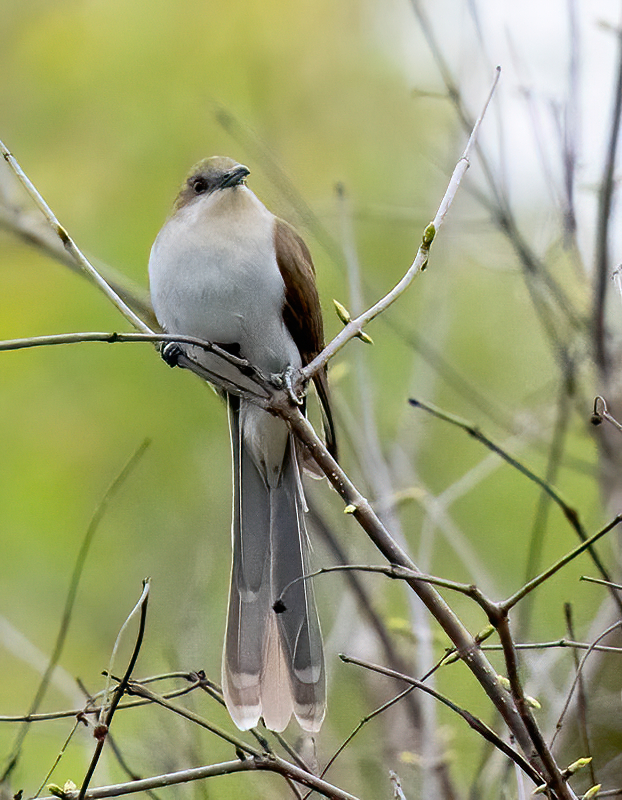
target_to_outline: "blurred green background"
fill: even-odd
[[[344,216],[351,216],[366,303],[392,287],[408,266],[466,140],[446,100],[409,7],[397,0],[170,2],[4,0],[0,30],[0,135],[82,249],[146,287],[149,248],[189,167],[200,158],[218,152],[250,166],[249,185],[267,205],[298,227],[313,252],[329,337],[340,329],[331,300],[352,304],[342,249]],[[118,630],[137,598],[145,575],[153,579],[148,624],[137,674],[201,668],[218,681],[229,569],[230,466],[225,411],[216,396],[191,375],[167,368],[150,345],[82,344],[0,354],[0,615],[9,626],[0,645],[0,714],[26,713],[40,679],[36,659],[17,634],[45,655],[51,654],[74,563],[92,515],[113,480],[145,437],[152,445],[114,499],[96,533],[81,580],[61,667],[97,692]],[[345,467],[372,500],[385,491],[411,495],[399,507],[404,541],[423,568],[452,579],[479,582],[499,599],[522,585],[538,491],[463,434],[407,406],[413,395],[473,420],[543,475],[557,391],[555,362],[539,327],[512,252],[465,192],[461,194],[433,251],[430,267],[398,304],[370,328],[374,348],[355,341],[335,360],[331,374]],[[95,288],[67,269],[0,230],[0,339],[87,330],[125,330],[128,326]],[[355,623],[354,604],[341,577],[329,576],[315,583],[328,647],[331,695],[327,720],[317,745],[321,764],[362,716],[390,691],[389,685],[341,664],[335,655],[343,650],[383,660],[364,624]],[[234,757],[230,748],[157,708],[117,716],[117,739],[133,768],[143,776]],[[403,782],[417,784],[417,760],[399,756],[413,747],[407,738],[395,746],[379,720],[371,724],[327,777],[364,797],[389,797],[387,769],[399,769]],[[573,598],[582,635],[603,595],[575,579],[591,566],[584,560],[539,592],[531,636],[557,638],[564,634],[561,602]],[[584,419],[571,417],[570,466],[559,473],[558,484],[591,531],[604,519],[591,469],[596,453]],[[10,787],[34,793],[60,748],[71,722],[40,723],[30,732]],[[324,483],[312,486],[313,497],[355,563],[379,560],[352,519],[343,517],[338,497]],[[281,780],[262,775],[224,777],[186,791],[204,797],[287,796]],[[463,548],[427,519],[420,501],[440,494],[466,475],[474,481],[447,509]],[[449,745],[454,773],[472,778],[479,741],[440,710],[440,720],[456,729]],[[387,625],[397,627],[410,616],[401,587],[365,579]],[[438,682],[455,700],[489,717],[485,702],[464,669],[454,665]],[[94,741],[81,730],[52,779],[80,782]],[[413,345],[416,336],[432,347],[499,411],[472,400]],[[543,564],[574,546],[573,533],[554,508]],[[43,701],[46,710],[73,707],[77,701],[55,685]],[[203,695],[190,701],[197,711],[227,726],[224,713]],[[10,751],[18,727],[0,722],[0,765]],[[94,784],[124,778],[112,758],[102,764]],[[455,603],[474,632],[486,621],[460,598]],[[397,646],[410,664],[416,659],[412,637],[397,634]],[[476,86],[477,109],[489,89],[489,75]],[[318,543],[314,561],[330,564],[330,556]],[[30,207],[20,189],[13,189],[12,200]],[[117,671],[130,650],[131,636],[123,644]],[[337,199],[336,185],[345,187],[346,209]],[[386,471],[369,444],[376,438]]]

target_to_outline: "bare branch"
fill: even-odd
[[[497,85],[500,75],[500,68],[497,68],[492,86],[482,112],[473,127],[467,144],[461,157],[457,163],[445,193],[433,220],[424,231],[422,241],[414,260],[406,273],[391,291],[355,319],[349,321],[344,328],[324,349],[321,353],[302,370],[303,378],[307,380],[318,371],[340,350],[352,339],[361,335],[365,326],[383,312],[403,294],[414,280],[427,266],[430,247],[444,221],[462,180],[470,164],[470,159],[480,127]]]
[[[518,657],[510,631],[510,622],[508,616],[504,615],[497,624],[497,629],[503,649],[510,687],[516,707],[530,735],[535,749],[543,764],[548,775],[547,785],[560,797],[573,797],[562,774],[561,770],[557,765],[534,717],[530,706],[525,697],[523,687],[519,675]]]
[[[77,246],[67,232],[61,225],[39,192],[27,176],[17,161],[1,140],[0,143],[0,152],[26,190],[43,214],[52,228],[56,232],[64,247],[78,265],[90,278],[129,322],[140,331],[151,334],[151,329],[139,318],[103,278]]]
[[[614,631],[622,626],[622,620],[618,620],[607,628],[604,632],[599,635],[590,646],[583,656],[579,665],[576,671],[576,675],[561,713],[558,720],[555,733],[551,741],[551,748],[563,726],[563,721],[570,705],[572,697],[580,679],[582,671],[587,659],[594,650],[597,644],[604,638]]]
[[[332,800],[359,800],[355,796],[275,756],[267,756],[226,762],[197,768],[193,768],[159,775],[137,781],[100,787],[89,790],[86,794],[84,800],[96,800],[140,792],[189,782],[202,780],[216,776],[252,771],[268,771],[277,773],[289,778],[307,787]],[[65,800],[79,800],[78,792],[63,792]],[[57,798],[50,796],[41,800],[57,800]]]
[[[469,726],[486,740],[491,743],[518,765],[530,778],[537,785],[541,784],[542,777],[523,756],[508,745],[487,725],[474,715],[457,705],[428,685],[407,675],[399,674],[392,670],[352,657],[341,654],[340,659],[346,663],[350,663],[371,670],[380,674],[400,679],[414,687],[428,694],[449,708],[465,720]]]
[[[108,731],[118,704],[125,691],[139,654],[142,643],[145,628],[147,607],[149,596],[149,579],[144,581],[141,597],[121,628],[121,633],[136,611],[140,611],[139,627],[133,652],[123,677],[113,694],[112,700],[108,706],[105,717],[100,716],[100,724],[96,726],[94,734],[97,740],[97,745],[80,790],[77,794],[78,800],[85,800],[87,789],[101,755]]]
[[[463,430],[478,441],[497,454],[517,470],[539,486],[559,507],[579,538],[587,546],[577,549],[577,554],[587,548],[595,565],[605,580],[610,580],[608,572],[598,555],[593,548],[579,517],[578,512],[565,501],[557,490],[546,481],[540,478],[527,467],[494,443],[475,426],[456,416],[440,410],[433,405],[414,399],[409,399],[410,404],[425,411],[430,414]],[[613,592],[612,597],[622,611],[622,600]],[[557,571],[557,566],[553,571]],[[611,528],[607,528],[606,532]]]
[[[94,514],[88,527],[76,559],[53,651],[27,715],[23,719],[25,724],[18,733],[7,765],[0,779],[0,783],[5,781],[18,763],[22,745],[29,729],[29,724],[33,719],[47,691],[51,677],[60,659],[65,643],[72,615],[79,584],[93,538],[106,511],[115,495],[139,462],[150,443],[146,440],[138,448],[109,487]]]
[[[609,227],[612,216],[612,208],[615,189],[615,171],[622,113],[622,31],[618,31],[618,68],[614,90],[612,115],[608,146],[599,190],[595,265],[596,277],[592,315],[594,358],[602,374],[606,379],[609,366],[605,321],[605,315],[608,279],[611,268],[609,249]]]
[[[562,638],[554,641],[526,643],[526,642],[515,643],[516,650],[535,650],[558,649],[568,648],[572,649],[583,650],[592,649],[599,652],[622,655],[622,648],[620,647],[597,645],[593,646],[584,642],[580,642]],[[503,649],[500,644],[483,644],[480,649],[491,651]]]
[[[609,524],[579,545],[556,562],[550,567],[525,585],[513,595],[501,604],[501,608],[506,612],[510,609],[525,596],[547,580],[554,574],[565,566],[586,550],[589,550],[596,541],[608,533],[622,521],[622,515],[617,515]],[[612,590],[612,596],[620,602],[615,590]],[[609,581],[607,585],[611,585]]]

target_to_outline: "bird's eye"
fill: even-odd
[[[193,190],[196,194],[201,194],[207,191],[208,187],[207,181],[203,178],[199,177],[194,180],[191,185]]]

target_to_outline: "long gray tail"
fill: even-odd
[[[286,727],[293,712],[303,729],[312,732],[319,731],[325,712],[325,671],[321,633],[310,581],[298,581],[289,587],[283,597],[284,610],[277,614],[272,607],[287,585],[307,572],[307,541],[299,470],[293,437],[282,430],[284,446],[278,452],[280,463],[272,472],[258,456],[242,430],[236,399],[230,401],[230,419],[233,461],[233,561],[222,675],[224,696],[231,718],[243,730],[256,726],[261,716],[269,730],[281,731]]]

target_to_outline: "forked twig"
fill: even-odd
[[[449,708],[465,720],[469,726],[487,741],[491,743],[518,765],[530,778],[537,786],[542,780],[541,776],[523,756],[507,744],[487,725],[481,720],[466,710],[460,707],[431,687],[424,683],[407,675],[403,675],[387,668],[352,657],[340,654],[341,660],[390,677],[397,678],[428,694]]]

